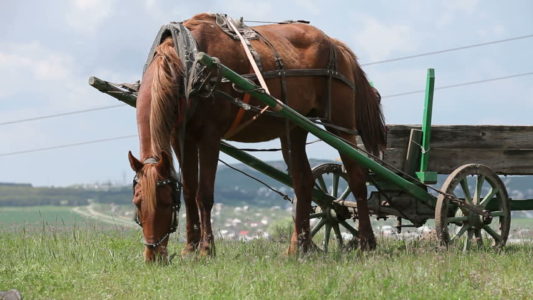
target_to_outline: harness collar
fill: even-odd
[[[203,68],[200,63],[196,63],[196,55],[198,52],[198,48],[197,43],[191,33],[183,24],[183,22],[172,22],[162,26],[154,41],[143,70],[143,75],[152,61],[156,52],[156,48],[168,37],[172,37],[177,54],[182,63],[183,71],[182,81],[183,85],[185,99],[188,101],[191,94],[196,91],[196,84],[198,77],[202,72]]]

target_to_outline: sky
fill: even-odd
[[[116,100],[90,87],[87,82],[92,75],[114,82],[131,82],[139,79],[150,47],[160,26],[171,21],[182,21],[200,12],[225,13],[235,18],[243,16],[245,20],[278,21],[303,18],[329,35],[347,43],[356,54],[367,75],[384,97],[382,101],[387,124],[416,124],[422,122],[423,94],[388,97],[399,93],[424,89],[427,68],[435,68],[437,87],[533,72],[533,38],[528,38],[393,62],[365,65],[377,61],[533,34],[533,1],[459,0],[428,1],[424,0],[372,1],[348,0],[282,0],[266,1],[244,0],[178,1],[162,0],[60,0],[38,1],[1,0],[0,4],[0,182],[30,183],[36,186],[63,186],[94,183],[129,183],[133,175],[127,159],[127,152],[140,153],[137,138],[132,137],[73,147],[17,154],[10,153],[136,135],[135,109],[125,105],[114,108],[39,120],[6,124],[2,123],[55,114],[119,104]],[[435,90],[433,124],[482,124],[533,125],[533,75],[447,89]],[[311,158],[336,159],[339,155],[325,144],[313,144],[307,148]],[[260,154],[263,160],[280,160],[281,153]],[[271,147],[280,144],[276,141],[254,145],[258,147]],[[235,160],[222,155],[222,159],[231,162]]]

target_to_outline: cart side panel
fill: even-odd
[[[429,170],[444,174],[448,174],[461,165],[469,163],[478,163],[487,165],[496,172],[501,174],[522,175],[533,175],[533,126],[504,126],[472,125],[453,125],[449,126],[432,126],[431,157],[429,164]],[[404,165],[410,130],[421,126],[397,125],[390,125],[388,135],[388,148],[385,154],[385,160],[401,170]]]

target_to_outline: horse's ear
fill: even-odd
[[[141,163],[137,158],[135,158],[131,152],[130,150],[128,153],[128,157],[131,167],[136,173],[140,171],[142,169],[143,165],[142,161]]]
[[[167,152],[166,151],[162,151],[160,157],[158,164],[157,162],[157,167],[161,175],[168,176],[169,173],[170,175],[170,171],[172,163],[172,159],[171,155]]]

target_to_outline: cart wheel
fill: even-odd
[[[318,189],[329,196],[325,202],[320,204],[313,201],[310,218],[311,224],[311,232],[312,246],[317,250],[326,252],[343,251],[347,251],[357,247],[357,239],[358,233],[355,222],[351,219],[355,214],[355,209],[344,207],[332,201],[339,199],[350,201],[355,201],[355,200],[348,185],[347,176],[341,164],[327,163],[318,166],[312,169],[315,184],[314,188]]]
[[[446,246],[453,244],[460,245],[464,251],[475,246],[481,248],[491,247],[500,248],[505,245],[510,229],[510,200],[503,182],[490,168],[479,164],[468,164],[460,167],[450,174],[441,188],[442,193],[449,194],[490,212],[491,217],[487,218],[460,207],[452,203],[442,194],[438,195],[435,216],[436,231],[441,245]]]

